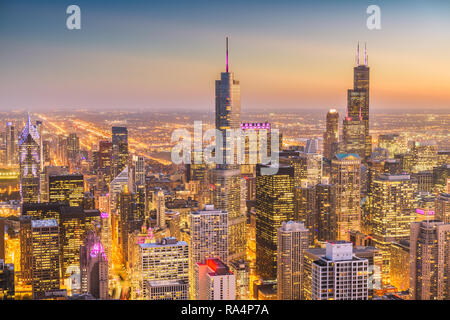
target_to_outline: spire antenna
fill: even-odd
[[[229,70],[229,47],[228,43],[229,39],[227,35],[226,40],[226,71],[228,74]]]
[[[357,51],[357,66],[361,65],[360,64],[360,49],[359,42],[358,40]]]
[[[368,64],[367,48],[367,47],[365,42],[365,66],[369,65]]]

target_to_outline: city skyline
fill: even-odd
[[[2,2],[0,37],[3,41],[0,63],[3,73],[0,83],[0,110],[19,109],[30,110],[75,109],[97,109],[192,110],[203,111],[212,110],[213,84],[214,76],[225,69],[225,37],[230,35],[230,68],[243,85],[242,111],[265,110],[344,109],[346,104],[345,92],[351,79],[351,67],[356,66],[356,45],[367,43],[370,66],[373,70],[371,85],[371,107],[373,111],[390,109],[407,110],[447,110],[450,105],[450,79],[445,66],[449,63],[446,58],[449,21],[443,15],[449,4],[442,1],[424,4],[419,1],[399,1],[380,4],[382,15],[382,30],[368,30],[366,24],[368,3],[353,4],[348,1],[322,3],[283,1],[275,5],[269,2],[241,2],[229,1],[225,4],[213,3],[209,5],[202,1],[159,4],[136,1],[128,6],[100,1],[78,1],[81,11],[82,30],[67,30],[65,24],[67,3],[56,4],[46,1],[19,1],[7,4]],[[222,12],[234,12],[226,20]]]
[[[399,49],[385,49],[396,37],[380,39],[382,52],[359,40],[354,46],[334,36],[356,21],[349,18],[360,5],[285,1],[272,7],[272,3],[206,3],[205,1],[156,4],[137,0],[126,6],[116,3],[103,7],[104,1],[81,2],[67,7],[100,18],[85,26],[92,31],[88,41],[82,29],[66,35],[52,29],[56,12],[66,6],[44,1],[22,1],[14,5],[0,2],[0,12],[10,11],[4,29],[11,44],[4,52],[5,77],[0,78],[0,105],[8,99],[30,100],[37,109],[24,112],[19,107],[0,112],[0,300],[450,300],[450,112],[424,112],[413,109],[421,104],[418,95],[425,93],[430,103],[435,103],[440,89],[446,90],[445,78],[430,65],[408,65],[415,60],[401,60],[384,83],[386,57]],[[281,11],[287,17],[301,7],[311,14],[304,22],[319,25],[331,17],[338,20],[345,15],[349,20],[337,22],[339,29],[326,34],[329,61],[316,64],[323,57],[316,47],[291,65],[288,56],[277,60],[276,50],[295,52],[286,42],[295,31],[275,40],[282,27],[294,27],[288,19],[277,20]],[[148,32],[125,34],[152,23],[145,20],[149,8],[154,8],[160,32],[152,30],[158,52],[140,51],[139,37]],[[383,86],[409,103],[409,108],[376,114],[374,111],[383,99],[389,99]],[[188,111],[180,114],[167,104],[161,112],[132,105],[153,96],[155,103],[173,103],[182,97]],[[73,105],[85,99],[92,104],[84,109],[50,110],[38,105],[48,100],[67,99]],[[179,49],[167,56],[167,16],[177,22],[174,30],[180,31],[169,45]],[[314,112],[282,111],[291,102],[314,101]],[[18,51],[14,44],[25,43],[33,33],[32,48],[47,48],[53,42],[56,52]],[[340,61],[335,45],[353,47],[354,64]],[[330,105],[323,109],[318,106],[340,90],[345,98],[342,106]],[[257,24],[260,13],[274,9],[269,21],[277,22],[274,28]],[[36,19],[12,31],[12,16],[22,21],[33,9]],[[269,50],[258,55],[253,52],[258,32]],[[213,32],[222,26],[228,30],[242,30],[235,47],[229,33]],[[208,98],[207,111],[190,106],[196,99]],[[323,29],[313,30],[309,39],[320,42]],[[417,83],[428,83],[435,86],[409,92]],[[27,81],[35,83],[27,95],[15,96],[28,86]],[[101,28],[117,21],[125,30]],[[216,38],[222,38],[221,54],[214,52]],[[93,49],[91,59],[84,60],[86,45]],[[277,100],[279,106],[272,112],[265,107]],[[195,45],[206,42],[211,54]],[[194,18],[197,31],[188,22],[185,29],[179,27]],[[192,51],[183,47],[183,41],[192,41]],[[284,78],[281,75],[295,74],[304,65],[305,72]],[[263,101],[253,113],[251,102]],[[408,9],[422,9],[417,0]],[[205,38],[185,37],[186,31]],[[7,59],[9,49],[18,59]],[[154,84],[144,95],[144,84]],[[407,65],[410,73],[396,72]],[[30,35],[28,27],[35,23],[36,29]],[[107,112],[100,104],[110,101]],[[121,21],[104,20],[127,16]],[[433,79],[426,79],[426,72],[432,72]],[[73,34],[80,38],[68,44]],[[130,107],[119,106],[126,99]],[[41,24],[40,13],[48,18]],[[19,14],[27,2],[31,6]],[[284,43],[279,49],[270,44]],[[128,70],[130,60],[136,69]]]

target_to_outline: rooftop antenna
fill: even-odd
[[[229,70],[229,55],[228,42],[229,40],[227,36],[226,38],[226,71],[228,74]]]
[[[367,51],[366,42],[365,45],[365,66],[369,65],[368,64],[368,60]]]
[[[360,64],[360,49],[359,42],[358,40],[357,51],[357,66],[361,65]]]

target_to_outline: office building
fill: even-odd
[[[174,296],[180,299],[187,296],[189,287],[176,285],[167,287],[167,281],[181,281],[188,284],[189,276],[189,247],[187,243],[183,241],[178,241],[174,238],[162,238],[160,242],[154,243],[145,243],[139,244],[139,258],[136,272],[138,273],[139,278],[137,292],[138,297],[145,300],[150,299],[151,295],[148,285],[150,284],[153,289],[153,298],[156,291],[160,293],[163,289],[166,295]],[[176,294],[181,289],[185,290],[180,294]],[[160,285],[166,288],[163,288],[155,289]],[[175,291],[169,291],[170,288]]]
[[[36,203],[40,201],[39,191],[40,193],[41,151],[40,136],[36,127],[32,124],[29,115],[27,121],[27,122],[19,137],[19,153],[20,175],[20,186],[22,203]]]
[[[129,154],[128,147],[128,131],[126,127],[112,127],[112,147],[111,151],[112,155],[111,159],[112,175],[112,180],[123,171],[128,165],[128,158]]]
[[[390,248],[391,242],[409,239],[410,233],[410,224],[415,221],[416,215],[417,201],[416,197],[417,189],[417,183],[410,178],[410,175],[390,175],[386,174],[380,176],[374,180],[373,184],[372,205],[372,229],[375,246],[381,250],[383,255],[383,284],[390,283],[389,277],[390,273],[389,267],[390,263]]]
[[[83,206],[84,188],[84,179],[83,175],[79,174],[72,174],[70,175],[51,175],[48,177],[49,191],[49,202],[65,202],[72,206]]]
[[[31,252],[32,264],[31,268],[32,272],[32,285],[33,299],[44,299],[49,297],[54,292],[60,291],[60,256],[59,233],[58,222],[54,219],[47,220],[31,220]]]
[[[309,237],[310,231],[306,228],[304,224],[300,222],[289,221],[287,222],[283,222],[282,225],[278,230],[277,267],[277,291],[279,300],[301,300],[303,291],[302,284],[304,250],[309,247]]]
[[[97,237],[93,231],[89,231],[84,242],[80,249],[81,288],[81,293],[84,294],[89,293],[96,299],[105,300],[109,298],[108,287],[108,264],[107,257],[99,237]]]
[[[284,221],[292,220],[294,217],[294,211],[295,207],[294,200],[294,168],[289,166],[280,166],[277,173],[273,175],[262,175],[261,172],[262,165],[257,165],[257,170],[256,203],[255,207],[256,211],[256,271],[259,276],[266,280],[274,280],[277,276],[277,239],[278,229]]]
[[[411,225],[410,250],[410,296],[412,300],[450,300],[450,260],[449,256],[450,248],[450,225],[438,220],[428,220],[430,221],[414,222]]]
[[[323,156],[329,160],[333,159],[335,154],[337,153],[339,140],[339,114],[336,109],[330,109],[327,114],[326,119],[326,130],[323,137]]]

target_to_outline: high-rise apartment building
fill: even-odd
[[[195,287],[195,280],[197,276],[195,273],[195,267],[197,263],[205,263],[207,258],[217,258],[224,262],[228,260],[228,215],[226,211],[216,210],[213,205],[207,205],[203,210],[192,212],[190,216],[190,242],[191,290],[191,296],[193,297],[198,290]]]
[[[203,263],[196,263],[196,272],[197,276],[196,281],[196,286],[197,290],[196,295],[197,300],[235,300],[236,294],[235,292],[236,288],[236,282],[235,275],[230,270],[228,266],[219,259],[215,258],[209,258]]]
[[[188,287],[181,284],[188,283],[189,277],[189,247],[187,243],[183,241],[178,241],[174,238],[162,238],[160,242],[154,243],[145,243],[139,244],[139,259],[136,271],[139,277],[137,292],[137,296],[147,301],[158,292],[159,300],[163,296],[180,300],[188,296]],[[178,292],[180,294],[173,294]]]
[[[360,258],[353,254],[353,247],[351,242],[341,241],[326,243],[326,254],[312,263],[311,296],[312,300],[368,300],[368,281],[369,277],[368,268],[368,259]]]
[[[302,284],[304,250],[309,247],[309,237],[310,231],[300,222],[289,221],[287,222],[283,222],[281,226],[278,230],[277,267],[277,291],[279,300],[301,300],[303,291]]]
[[[335,185],[336,189],[336,197],[337,239],[342,240],[349,240],[349,234],[351,230],[360,231],[361,217],[360,193],[361,185],[361,171],[360,173],[361,160],[359,156],[355,154],[337,154],[332,161],[331,170],[331,183]]]

